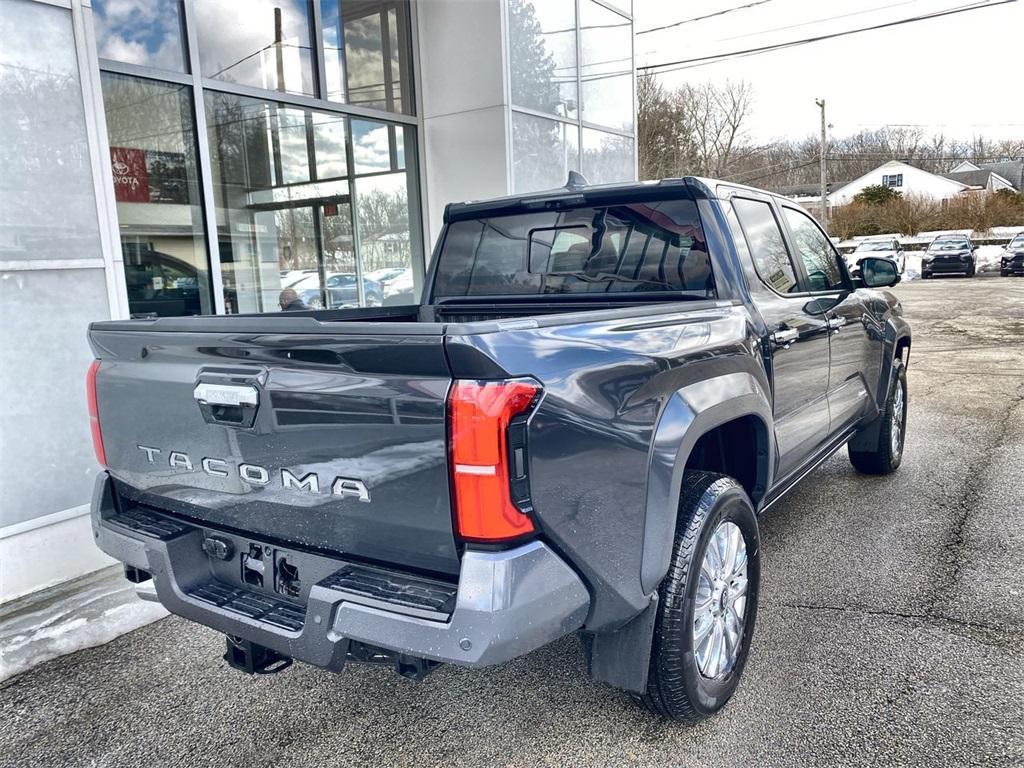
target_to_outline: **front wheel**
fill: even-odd
[[[669,570],[659,589],[659,598],[646,691],[638,700],[654,714],[692,724],[720,711],[736,690],[748,657],[755,622],[760,576],[760,555],[758,525],[752,503],[744,490],[733,478],[701,471],[684,474],[679,507],[677,528]]]
[[[849,458],[854,468],[863,473],[881,475],[893,473],[899,466],[902,459],[905,439],[907,419],[907,391],[906,368],[898,358],[894,363],[893,379],[883,412],[880,416],[877,442],[868,448],[861,447],[857,449],[853,447],[857,439],[855,435],[848,448]]]

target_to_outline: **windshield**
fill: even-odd
[[[1024,248],[1024,234],[1022,234],[1015,236],[1008,245],[1008,248],[1015,249]]]
[[[953,251],[968,249],[968,241],[964,239],[947,239],[934,241],[928,248],[929,251]]]
[[[695,202],[691,200],[669,200],[475,218],[451,223],[447,231],[436,270],[435,298],[641,292],[683,294],[699,298],[716,296],[708,251]]]
[[[861,252],[872,251],[887,251],[894,250],[891,241],[873,241],[871,242],[863,242],[858,246],[856,250]]]

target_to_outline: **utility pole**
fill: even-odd
[[[828,233],[828,204],[826,160],[827,136],[826,130],[825,99],[816,99],[815,103],[820,108],[821,114],[820,164],[820,185],[821,207],[820,221],[823,229]]]

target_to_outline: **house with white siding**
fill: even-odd
[[[947,200],[978,189],[963,181],[940,174],[932,173],[903,162],[894,160],[885,163],[833,191],[829,196],[829,206],[833,207],[848,204],[859,193],[869,186],[882,186],[890,188],[904,196],[919,195],[938,200]]]

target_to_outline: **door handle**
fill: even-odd
[[[783,328],[773,332],[770,337],[772,343],[779,347],[788,349],[792,342],[796,341],[799,337],[799,331],[796,329]]]

